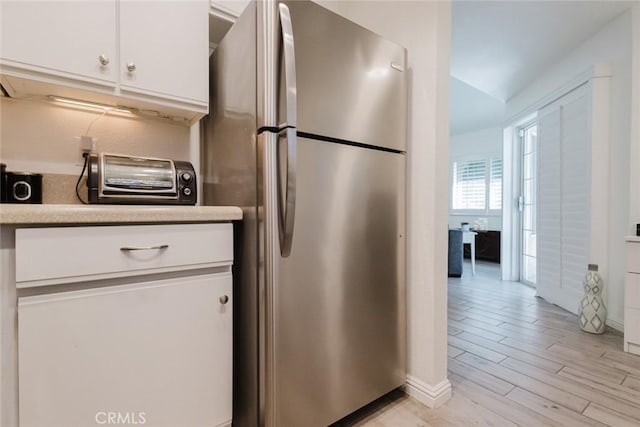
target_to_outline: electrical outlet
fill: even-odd
[[[79,137],[79,154],[78,161],[81,166],[84,162],[84,153],[90,153],[96,150],[96,141],[93,137],[84,135]]]
[[[95,142],[91,136],[81,136],[80,139],[80,149],[84,152],[91,152],[95,150]]]

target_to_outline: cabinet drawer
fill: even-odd
[[[624,338],[625,342],[632,343],[636,345],[640,345],[640,309],[626,308],[625,311],[625,323]]]
[[[19,288],[143,274],[200,268],[231,264],[233,259],[232,224],[195,224],[83,227],[16,229],[16,281]]]
[[[634,273],[627,273],[626,276],[625,299],[625,306],[631,308],[640,309],[640,274]]]
[[[640,273],[640,243],[636,242],[627,242],[627,271],[629,272]]]

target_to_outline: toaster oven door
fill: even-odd
[[[101,160],[102,177],[101,182],[101,196],[109,196],[136,195],[137,197],[146,195],[154,197],[162,196],[173,198],[177,197],[175,166],[171,160],[132,157],[103,154]]]

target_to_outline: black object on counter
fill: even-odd
[[[6,164],[2,163],[0,163],[0,203],[5,202],[6,200],[7,195],[6,178]]]
[[[7,203],[40,204],[42,203],[42,187],[43,177],[41,174],[22,172],[6,172],[6,200],[2,200]]]
[[[637,224],[636,227],[636,236],[640,236],[640,224]]]

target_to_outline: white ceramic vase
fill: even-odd
[[[589,264],[587,273],[583,283],[585,292],[585,296],[581,299],[578,316],[580,327],[583,331],[596,334],[604,334],[607,311],[602,296],[603,283],[601,278],[598,273],[598,266],[594,264]]]

